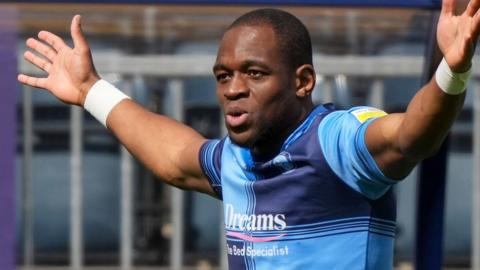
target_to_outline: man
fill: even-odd
[[[283,11],[268,9],[257,10],[243,15],[230,26],[223,36],[213,70],[217,81],[217,95],[224,112],[228,135],[225,139],[207,141],[194,130],[166,117],[148,112],[98,76],[93,65],[88,45],[81,31],[79,15],[73,18],[71,27],[74,49],[68,47],[63,40],[49,32],[41,31],[38,36],[43,42],[32,38],[27,40],[27,46],[45,57],[43,58],[26,51],[26,59],[49,74],[46,79],[19,75],[19,81],[30,86],[45,88],[65,103],[83,106],[114,133],[130,152],[165,182],[183,189],[196,190],[223,199],[230,269],[392,269],[395,221],[395,206],[390,187],[408,174],[418,162],[433,154],[438,149],[462,106],[480,23],[479,0],[472,0],[464,13],[456,17],[453,0],[444,0],[437,32],[438,40],[444,59],[433,79],[419,90],[404,113],[387,115],[383,112],[370,107],[358,107],[345,111],[336,111],[330,106],[313,107],[311,96],[315,83],[315,73],[312,64],[309,33],[298,19]]]

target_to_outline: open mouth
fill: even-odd
[[[225,118],[227,125],[233,128],[239,127],[245,124],[247,120],[249,114],[245,111],[237,108],[233,108],[228,110],[227,110],[226,114],[226,118]]]

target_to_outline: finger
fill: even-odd
[[[452,16],[454,15],[455,7],[455,0],[443,0],[442,3],[442,7],[441,11],[442,15],[447,15]]]
[[[17,78],[18,80],[19,81],[24,84],[27,85],[38,88],[46,88],[46,83],[47,79],[45,78],[40,78],[29,76],[23,74],[19,74]]]
[[[480,7],[480,1],[478,0],[473,0],[469,1],[466,11],[467,15],[472,17],[473,16],[474,16]]]
[[[71,27],[71,35],[74,43],[74,47],[79,49],[82,50],[87,50],[88,48],[88,44],[84,35],[81,28],[81,16],[79,15],[75,15],[72,20]]]
[[[40,31],[38,35],[39,39],[43,40],[51,46],[58,52],[67,47],[68,47],[62,39],[56,35],[47,31]]]
[[[48,73],[49,73],[51,66],[52,66],[50,62],[36,55],[29,51],[28,51],[24,53],[24,58],[28,61],[36,66],[41,69]]]
[[[26,43],[27,46],[32,49],[39,53],[51,61],[53,61],[53,60],[57,53],[52,47],[48,46],[41,42],[33,38],[29,38]]]
[[[480,12],[477,12],[473,18],[472,23],[471,21],[472,34],[474,42],[476,43],[480,32]]]

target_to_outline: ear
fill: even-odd
[[[306,97],[310,95],[313,91],[315,85],[316,79],[316,75],[312,65],[308,64],[303,64],[305,65],[302,65],[296,69],[296,93],[297,97]]]

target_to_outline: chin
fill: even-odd
[[[228,130],[228,135],[232,142],[239,146],[246,148],[250,148],[253,146],[254,142],[254,141],[251,135],[248,131],[240,132],[235,132],[231,130]]]

